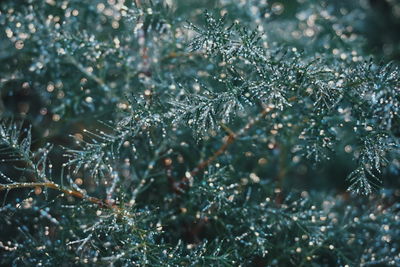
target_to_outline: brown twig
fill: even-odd
[[[183,193],[187,187],[189,181],[189,177],[195,176],[213,162],[221,155],[226,152],[230,145],[240,136],[241,136],[251,128],[264,117],[271,110],[267,107],[263,107],[263,109],[255,118],[250,120],[245,126],[235,133],[223,124],[222,127],[229,133],[225,138],[224,142],[217,151],[214,152],[212,156],[202,161],[190,172],[190,176],[185,176],[178,182],[174,182],[174,187],[175,191]],[[22,188],[34,188],[41,187],[57,190],[67,195],[84,200],[88,201],[92,203],[97,204],[101,207],[107,208],[118,211],[122,211],[122,209],[109,201],[100,199],[95,197],[88,196],[83,193],[78,191],[65,188],[55,183],[51,182],[30,182],[26,183],[20,183],[0,184],[0,191],[7,190]]]
[[[185,176],[182,178],[180,182],[175,183],[175,191],[183,193],[187,187],[190,178],[195,176],[213,162],[221,155],[225,153],[229,147],[237,138],[241,136],[251,128],[264,117],[271,109],[267,107],[263,107],[263,109],[256,117],[252,119],[242,128],[235,133],[223,124],[222,126],[229,134],[223,139],[225,139],[223,143],[218,150],[213,153],[210,157],[205,160],[201,161],[190,173],[189,177]]]
[[[97,204],[101,207],[103,207],[115,210],[120,210],[120,208],[112,203],[103,200],[95,197],[88,196],[85,194],[81,192],[75,190],[71,190],[63,187],[55,183],[51,182],[28,182],[26,183],[16,183],[4,184],[0,184],[0,191],[7,190],[17,189],[22,188],[48,188],[60,191],[68,196],[70,196],[91,202],[92,203]]]

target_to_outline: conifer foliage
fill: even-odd
[[[398,180],[400,164],[400,71],[397,59],[399,48],[395,38],[387,40],[380,50],[365,29],[372,17],[388,15],[392,25],[398,25],[400,4],[395,1],[386,1],[382,8],[376,8],[376,1],[297,1],[241,1],[227,0],[201,1],[93,0],[37,1],[25,0],[0,2],[0,87],[1,91],[0,156],[0,264],[15,266],[93,266],[395,266],[400,265],[400,193]]]

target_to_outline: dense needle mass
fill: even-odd
[[[214,0],[210,1],[158,1],[98,0],[97,1],[4,1],[0,2],[0,198],[0,264],[16,266],[92,265],[123,266],[395,266],[400,264],[399,162],[400,150],[400,99],[399,40],[395,30],[400,24],[400,5],[394,1],[257,1]]]

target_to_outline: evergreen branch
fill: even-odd
[[[244,127],[237,131],[237,133],[233,133],[232,131],[228,131],[229,133],[224,142],[217,151],[215,151],[213,155],[208,158],[208,159],[201,162],[190,172],[191,176],[195,176],[196,175],[202,170],[208,166],[227,150],[232,143],[240,136],[241,136],[245,133],[250,129],[266,115],[270,110],[269,108],[263,108],[263,109],[255,118],[250,120]]]
[[[43,1],[36,5],[20,5],[10,1],[1,1],[0,24],[5,26],[0,45],[5,52],[0,67],[5,79],[0,80],[5,109],[2,115],[24,119],[22,123],[0,122],[0,193],[4,200],[0,208],[0,252],[0,265],[31,265],[50,266],[62,262],[70,265],[165,266],[227,266],[384,265],[396,265],[399,261],[399,196],[396,189],[399,168],[400,84],[398,64],[379,64],[369,61],[360,29],[371,3],[314,3],[308,4],[226,0],[218,1],[218,9],[204,13],[205,23],[199,23],[197,17],[208,4],[199,2],[150,0],[116,1],[98,0],[94,1],[65,0],[61,1]],[[348,177],[349,191],[370,196],[362,199],[346,193],[338,182],[324,182],[316,176],[333,179],[350,169],[355,169]],[[390,178],[389,189],[372,194],[381,184],[381,175]],[[327,168],[311,169],[310,163],[329,161]],[[332,189],[323,194],[322,183]],[[389,3],[395,11],[400,5]],[[71,134],[75,140],[64,140]]]
[[[181,193],[183,192],[191,178],[197,175],[204,169],[217,159],[218,157],[226,152],[231,144],[235,142],[239,136],[241,136],[254,126],[258,122],[271,110],[267,107],[263,107],[263,109],[255,118],[250,120],[245,126],[240,129],[235,133],[224,125],[222,127],[227,129],[228,135],[224,139],[223,143],[210,157],[205,160],[201,161],[190,173],[182,178],[180,182],[174,184],[174,190]]]
[[[97,204],[102,207],[108,208],[110,209],[119,210],[120,208],[107,201],[105,201],[95,197],[87,196],[87,195],[75,190],[68,189],[57,184],[52,182],[31,182],[29,183],[18,183],[4,184],[0,184],[0,191],[6,190],[10,190],[24,188],[34,188],[41,187],[48,188],[60,191],[68,196],[70,196],[91,202],[92,203]]]
[[[131,213],[126,211],[123,207],[117,206],[114,202],[107,199],[105,200],[98,198],[90,196],[79,191],[66,188],[58,184],[51,182],[30,182],[28,183],[18,183],[4,184],[0,184],[0,191],[7,191],[15,189],[32,188],[47,188],[59,191],[63,193],[62,197],[69,196],[83,200],[97,205],[101,208],[104,208],[113,211],[117,215],[122,215],[125,217],[133,217]]]
[[[104,91],[108,91],[107,92],[111,91],[110,87],[99,77],[92,72],[89,71],[80,63],[73,57],[69,55],[68,54],[67,58],[69,62],[75,66],[75,67],[89,78],[96,82],[100,87],[104,89]]]

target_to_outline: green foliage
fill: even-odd
[[[361,30],[371,18],[373,2],[335,3],[320,1],[299,2],[239,1],[89,1],[49,1],[0,2],[0,45],[5,52],[0,52],[1,123],[0,128],[0,195],[3,201],[0,211],[0,264],[17,266],[46,265],[187,266],[316,266],[400,265],[400,226],[398,177],[400,165],[400,79],[396,43],[388,41],[386,48],[375,54],[393,59],[389,64],[386,59],[380,63],[368,53],[377,45]],[[343,173],[329,172],[330,164]],[[400,6],[390,0],[388,4],[399,10]],[[398,15],[394,10],[391,27]],[[197,6],[188,9],[188,2]]]

